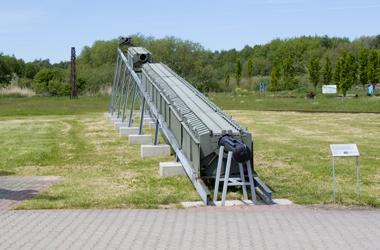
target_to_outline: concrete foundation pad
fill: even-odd
[[[273,199],[274,204],[281,205],[288,205],[293,204],[290,200],[286,199]]]
[[[139,131],[139,128],[137,127],[120,127],[120,136],[138,135]]]
[[[160,162],[159,167],[159,174],[163,177],[180,175],[183,176],[187,176],[187,175],[181,163],[179,162]]]
[[[117,118],[117,115],[116,114],[112,115],[110,114],[104,117],[108,120],[111,120],[111,118]]]
[[[194,202],[181,202],[181,204],[182,204],[184,208],[191,208],[202,207],[206,207],[205,203],[202,201],[198,201]]]
[[[152,135],[136,135],[130,134],[129,137],[129,144],[152,144]]]
[[[168,145],[164,145],[164,144],[162,145],[142,145],[141,148],[141,155],[143,158],[146,157],[152,157],[165,156],[169,156],[170,154],[170,146]]]
[[[114,123],[114,127],[117,131],[118,130],[123,127],[128,127],[128,121],[123,121],[125,122],[116,122]]]
[[[149,122],[149,127],[150,129],[154,129],[155,131],[156,127],[156,122],[151,122],[150,124]],[[161,127],[159,127],[158,132],[159,135],[162,135],[163,133],[163,131]]]
[[[122,118],[111,118],[110,121],[111,124],[115,124],[117,122],[121,122],[122,120]]]
[[[143,119],[143,123],[144,125],[148,125],[153,122],[155,122],[155,120],[154,119],[149,117],[150,118],[145,118]]]
[[[253,200],[226,200],[225,202],[225,206],[236,206],[251,205],[255,205],[252,201]],[[270,206],[277,205],[289,205],[293,204],[290,200],[284,199],[273,199],[273,202],[275,202],[271,205]],[[268,205],[259,199],[257,200],[258,204],[257,205],[264,205],[268,206]],[[215,202],[214,201],[215,206],[223,206],[221,205],[222,201],[220,200],[219,200]]]
[[[156,122],[150,122],[149,125],[150,130],[151,129],[155,129],[156,127]]]
[[[151,117],[148,112],[144,112],[144,118],[150,118]],[[141,116],[141,112],[135,112],[134,114],[135,116],[140,118]]]

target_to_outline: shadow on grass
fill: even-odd
[[[0,176],[6,176],[15,175],[15,173],[13,172],[11,172],[0,170]]]

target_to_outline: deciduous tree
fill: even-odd
[[[234,75],[236,82],[237,86],[239,87],[241,79],[242,73],[242,67],[241,65],[240,58],[237,58],[235,64],[235,71]]]
[[[358,60],[358,68],[359,80],[364,89],[365,89],[365,85],[368,83],[368,52],[366,48],[364,47],[360,50]]]
[[[334,71],[333,76],[334,82],[337,86],[339,90],[339,84],[341,76],[341,73],[343,65],[343,59],[340,55],[339,57],[337,57]]]
[[[352,87],[356,79],[357,64],[355,62],[355,57],[352,51],[348,53],[343,49],[341,49],[341,60],[340,58],[341,64],[340,77],[338,85],[339,89],[341,90],[343,95],[346,96],[346,92]]]
[[[319,58],[317,58],[313,56],[311,56],[308,67],[309,73],[309,81],[313,84],[314,90],[315,91],[320,79],[320,69]]]
[[[286,58],[285,59],[283,63],[283,76],[284,84],[283,89],[287,89],[291,90],[295,88],[296,87],[294,66],[294,59],[290,56]]]
[[[271,79],[270,77],[271,85],[271,90],[276,94],[277,89],[280,76],[280,73],[281,69],[279,61],[277,57],[275,57],[273,61],[273,68],[271,72]]]
[[[379,64],[378,53],[375,48],[373,46],[369,54],[368,61],[368,79],[371,84],[377,83],[379,80],[377,71]]]
[[[324,84],[330,84],[332,79],[333,74],[332,71],[332,66],[329,54],[326,54],[325,61],[325,62],[322,69],[322,80]]]
[[[250,59],[248,59],[247,68],[247,74],[248,78],[251,78],[253,75],[253,61]]]
[[[228,66],[225,68],[224,79],[224,84],[226,89],[230,88],[229,87],[230,81],[230,70]]]

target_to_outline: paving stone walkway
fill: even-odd
[[[30,210],[10,210],[1,204],[11,199],[14,203],[25,198],[10,198],[12,197],[29,197],[37,192],[36,187],[42,189],[42,185],[30,181],[28,192],[24,195],[21,190],[13,190],[11,186],[4,187],[4,177],[0,177],[0,249],[380,249],[380,210],[328,209],[295,205],[272,205],[217,207],[199,207],[186,209],[150,210]],[[46,187],[48,180],[40,180]]]
[[[58,176],[14,176],[0,176],[0,210],[7,210],[13,208],[17,206],[24,201],[31,198],[40,192],[46,189],[50,186],[64,179],[64,177]]]

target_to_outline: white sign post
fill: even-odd
[[[356,144],[330,144],[330,148],[332,153],[332,168],[333,184],[334,204],[336,201],[336,191],[335,176],[334,161],[334,157],[356,157],[356,172],[357,182],[358,200],[360,200],[360,192],[359,173],[359,169],[358,162],[359,152],[357,148]]]

